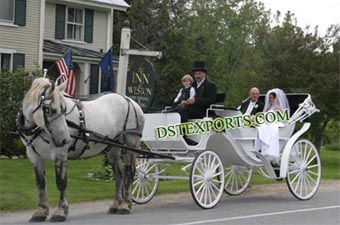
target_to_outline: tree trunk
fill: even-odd
[[[316,147],[319,153],[320,153],[322,142],[323,135],[327,125],[330,120],[328,116],[327,116],[325,120],[319,128],[315,130],[315,133],[313,134],[314,138],[313,137],[315,146]]]

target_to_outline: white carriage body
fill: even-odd
[[[284,126],[279,127],[280,164],[279,175],[275,172],[271,162],[262,155],[259,151],[255,149],[255,141],[258,137],[258,129],[255,127],[242,127],[233,129],[229,129],[219,132],[212,130],[206,133],[191,135],[186,137],[196,142],[198,145],[188,145],[183,136],[177,134],[172,137],[167,137],[158,139],[156,135],[156,128],[161,126],[166,127],[170,125],[177,125],[181,124],[181,119],[179,113],[153,113],[145,114],[145,124],[143,132],[142,140],[151,151],[157,153],[169,154],[175,158],[175,162],[185,161],[193,164],[190,175],[192,194],[197,204],[204,208],[211,208],[211,204],[214,206],[217,202],[207,204],[200,202],[201,197],[195,196],[195,189],[194,176],[202,176],[193,174],[197,165],[197,157],[205,157],[203,153],[207,151],[211,151],[210,157],[218,157],[217,161],[221,161],[224,166],[229,165],[235,166],[233,173],[241,168],[245,168],[251,173],[253,168],[259,169],[260,173],[266,177],[273,179],[284,178],[288,176],[288,172],[292,170],[292,159],[304,157],[308,158],[310,154],[316,154],[315,158],[320,161],[318,154],[314,146],[309,141],[304,150],[306,155],[299,156],[296,150],[292,150],[297,142],[298,138],[310,128],[310,122],[303,123],[302,127],[294,133],[296,122],[302,121],[318,111],[313,103],[309,94],[299,94],[299,99],[305,98],[303,102],[294,108],[294,113]],[[226,109],[222,106],[216,105],[212,105],[207,111],[208,116],[210,111],[214,111],[220,117],[231,117],[241,115],[240,111],[233,109]],[[301,193],[296,194],[299,190],[294,190],[288,185],[294,196],[300,199],[305,200],[314,195],[319,184],[321,173],[321,168],[319,164],[318,177],[311,180],[312,184],[307,185],[316,187],[310,192],[312,193],[305,196]],[[232,195],[237,195],[243,192],[249,184],[251,177],[250,173],[244,188],[236,191],[225,188],[224,191]],[[300,173],[304,173],[307,169],[305,164],[311,163],[311,159],[309,162],[301,162],[300,168],[294,170],[291,174]],[[157,172],[151,176],[144,174],[144,178],[148,177],[151,179],[166,178],[160,175],[158,168]],[[209,183],[214,178],[210,175],[204,174],[205,183]],[[150,159],[150,163],[169,162],[169,160],[155,159]],[[198,121],[210,120],[214,119],[207,117]],[[181,170],[189,174],[186,170],[190,165]],[[297,175],[292,182],[296,182]],[[201,168],[197,170],[201,173]]]

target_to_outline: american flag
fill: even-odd
[[[56,63],[60,74],[64,73],[67,77],[67,83],[65,89],[65,91],[67,94],[74,95],[76,94],[75,77],[74,71],[73,69],[72,56],[71,51],[69,51]],[[61,82],[65,82],[66,78],[64,76],[61,78]]]

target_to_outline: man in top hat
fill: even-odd
[[[214,82],[210,81],[207,77],[207,70],[204,62],[200,61],[196,61],[192,70],[195,80],[195,82],[191,85],[196,89],[196,94],[195,98],[191,98],[187,100],[184,107],[178,111],[181,116],[181,122],[186,122],[190,119],[202,118],[206,116],[206,109],[210,107],[210,105],[215,103],[217,88]]]

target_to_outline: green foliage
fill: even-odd
[[[103,165],[99,170],[94,173],[94,178],[101,180],[114,180],[113,172],[112,171],[112,167],[106,164],[104,165],[103,163]]]
[[[9,72],[5,71],[1,71],[0,82],[0,99],[1,104],[0,109],[0,122],[1,126],[0,137],[0,152],[10,154],[17,154],[22,152],[22,148],[17,150],[16,138],[10,135],[10,133],[16,131],[16,116],[19,110],[24,94],[30,86],[33,78],[33,76],[27,75],[29,74],[22,69],[14,73]]]
[[[340,151],[340,143],[331,143],[333,144],[328,144],[322,147],[325,149],[329,151]]]
[[[333,143],[338,143],[339,146],[340,144],[340,121],[335,120],[331,120],[328,124],[325,130],[323,141],[323,145]]]

